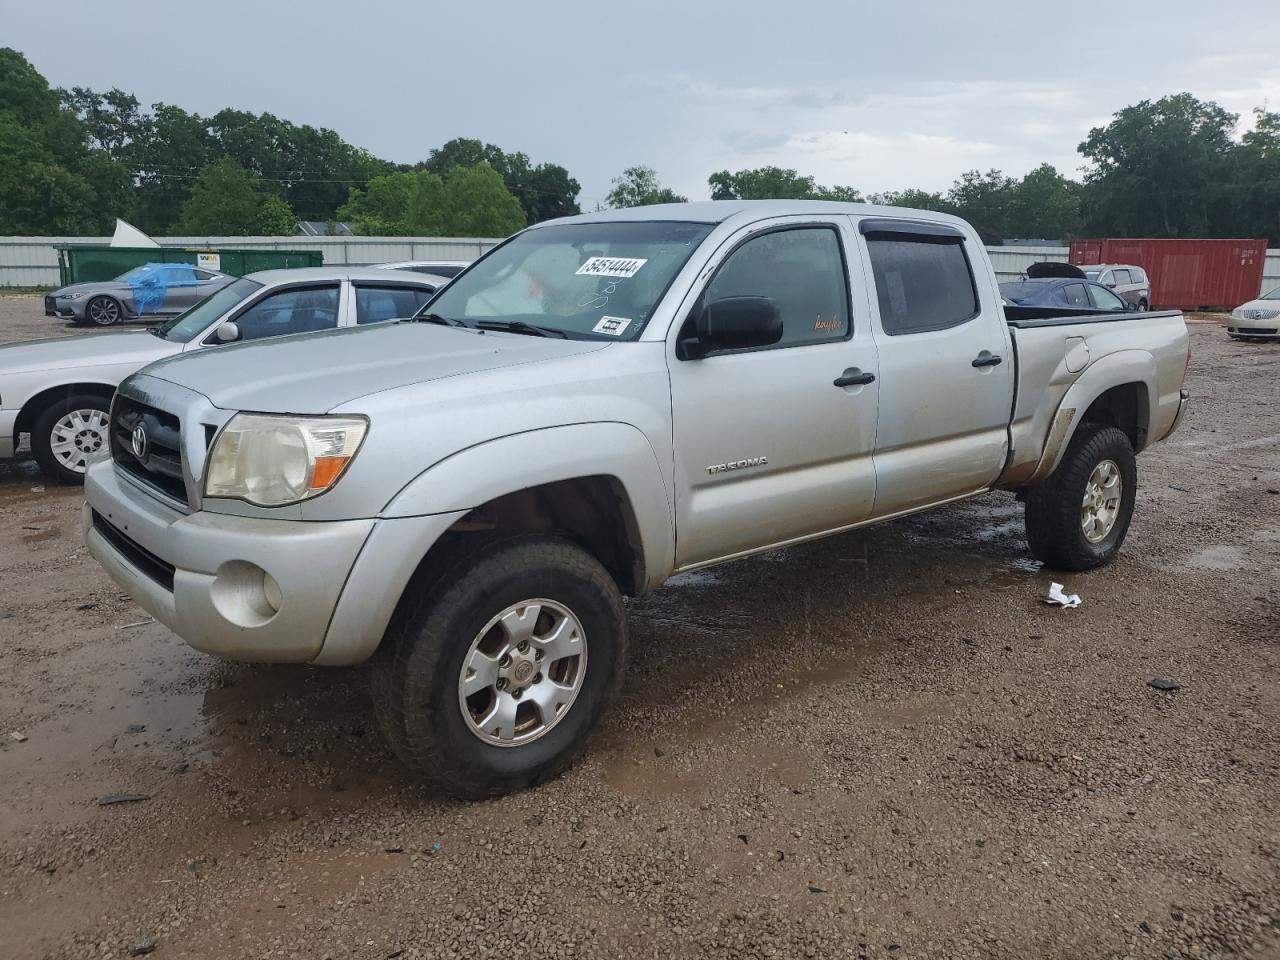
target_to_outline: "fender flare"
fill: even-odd
[[[628,520],[643,552],[645,588],[658,586],[673,568],[675,548],[674,511],[668,486],[658,459],[647,437],[638,428],[623,422],[589,422],[533,430],[491,439],[453,454],[427,468],[405,486],[381,509],[381,518],[408,517],[469,511],[501,496],[550,483],[592,476],[605,476],[617,484],[632,514]]]
[[[45,385],[22,401],[22,405],[15,411],[15,443],[16,437],[17,425],[21,424],[25,432],[29,426],[39,416],[39,412],[33,405],[38,399],[57,391],[72,393],[78,388],[86,388],[93,392],[106,392],[113,395],[118,386],[106,382],[79,378],[73,378]]]
[[[1076,430],[1090,406],[1109,389],[1129,383],[1140,383],[1143,388],[1141,395],[1145,400],[1145,409],[1139,412],[1139,424],[1143,426],[1150,423],[1150,412],[1157,407],[1157,399],[1153,394],[1157,376],[1156,360],[1150,352],[1136,349],[1119,351],[1101,358],[1087,367],[1064,395],[1052,420],[1041,457],[1033,473],[1026,482],[1032,484],[1041,482],[1056,470]]]

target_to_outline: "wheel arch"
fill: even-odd
[[[77,395],[89,395],[101,397],[109,404],[116,390],[115,385],[96,381],[72,381],[43,389],[30,397],[22,405],[15,421],[14,432],[15,443],[19,434],[30,432],[33,425],[42,413],[52,404]]]
[[[1031,485],[1042,481],[1056,469],[1081,424],[1090,423],[1116,426],[1128,435],[1136,453],[1144,449],[1148,442],[1157,373],[1155,358],[1147,351],[1131,350],[1111,354],[1089,366],[1065,394],[1052,420],[1041,458],[1027,484]]]

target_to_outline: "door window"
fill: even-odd
[[[728,256],[704,291],[702,304],[725,298],[749,296],[771,298],[776,302],[783,322],[783,334],[780,341],[768,349],[817,343],[846,338],[850,332],[846,274],[838,236],[833,227],[806,227],[767,232],[746,241]]]
[[[884,234],[866,237],[879,303],[882,327],[885,333],[892,336],[944,329],[965,323],[978,315],[978,295],[961,238],[903,234]]]
[[[324,286],[288,289],[265,297],[234,319],[240,331],[242,341],[335,328],[337,324],[339,296],[338,284]]]
[[[1126,309],[1126,305],[1122,299],[1106,288],[1096,285],[1089,285],[1088,292],[1092,295],[1094,304],[1097,309],[1122,311]]]
[[[1126,285],[1131,282],[1129,270],[1115,270],[1113,272],[1115,285]]]
[[[1091,304],[1084,283],[1065,284],[1061,292],[1064,301],[1068,306],[1091,310]]]
[[[434,291],[423,287],[398,287],[375,285],[355,285],[357,323],[361,324],[385,321],[390,319],[412,317],[430,298]]]

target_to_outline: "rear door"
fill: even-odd
[[[875,461],[877,484],[874,515],[887,516],[978,491],[992,484],[1003,469],[1008,448],[1007,433],[1014,391],[1014,364],[1007,327],[984,251],[973,236],[947,224],[867,218],[857,221],[870,288],[879,363],[880,390]]]
[[[729,239],[712,257],[706,287],[689,295],[684,322],[676,321],[668,338],[677,498],[676,567],[686,567],[849,526],[869,517],[875,494],[873,455],[878,382],[875,344],[867,314],[867,300],[860,269],[855,269],[851,298],[849,265],[857,256],[847,217],[784,219],[752,224]],[[782,341],[769,347],[713,353],[700,359],[681,359],[675,345],[703,303],[734,296],[763,296],[776,300],[783,320]]]

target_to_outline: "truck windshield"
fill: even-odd
[[[186,343],[200,334],[217,319],[263,286],[260,282],[245,278],[241,278],[222,288],[184,312],[152,330],[157,336],[173,342]]]
[[[572,338],[633,340],[640,334],[672,280],[712,228],[712,224],[660,221],[563,224],[530,229],[491,253],[441,291],[420,313],[477,326],[536,327],[558,331]]]

